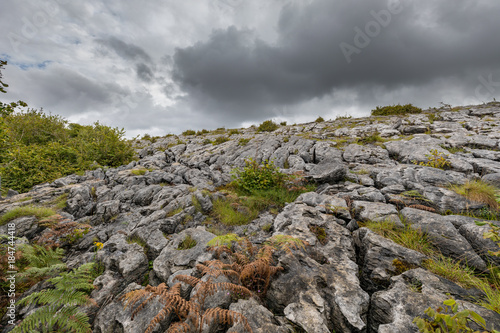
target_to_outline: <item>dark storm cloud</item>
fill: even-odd
[[[137,46],[123,41],[115,37],[108,37],[110,38],[96,40],[98,43],[109,48],[116,52],[116,54],[126,60],[136,61],[141,60],[148,63],[151,63],[151,57],[141,48]]]
[[[209,40],[176,51],[174,57],[174,80],[194,99],[193,103],[210,107],[212,112],[229,114],[246,112],[265,113],[272,106],[293,104],[315,98],[319,98],[340,89],[355,89],[359,95],[373,98],[377,91],[389,91],[407,86],[419,89],[440,79],[447,78],[471,91],[477,86],[479,73],[498,73],[500,54],[500,21],[498,17],[500,2],[494,1],[451,0],[437,2],[428,0],[416,1],[404,1],[391,7],[383,0],[366,1],[362,0],[347,1],[315,0],[307,4],[295,2],[283,7],[278,24],[278,40],[273,43],[261,41],[251,30],[240,30],[233,27],[223,30],[214,31]]]
[[[136,72],[138,77],[142,80],[146,82],[151,82],[154,77],[154,74],[150,67],[143,63],[140,63],[136,65]]]

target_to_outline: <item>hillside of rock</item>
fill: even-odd
[[[132,319],[130,308],[124,308],[123,294],[131,291],[164,283],[172,287],[177,274],[200,277],[196,265],[215,258],[215,253],[207,250],[207,242],[224,233],[233,233],[260,247],[275,235],[288,235],[307,242],[306,248],[273,253],[273,265],[281,268],[271,278],[265,297],[226,297],[222,294],[209,300],[215,306],[238,312],[246,318],[253,332],[419,332],[412,320],[430,307],[437,308],[450,297],[459,301],[461,308],[473,310],[485,319],[489,329],[500,330],[500,314],[480,305],[488,298],[480,288],[467,287],[431,271],[426,263],[433,256],[408,247],[376,232],[370,225],[391,223],[397,230],[414,230],[422,233],[437,253],[479,274],[500,263],[500,258],[488,253],[500,250],[493,240],[482,238],[489,226],[479,226],[474,222],[494,216],[492,205],[461,196],[451,187],[477,180],[500,188],[500,102],[481,105],[433,110],[414,115],[356,118],[342,117],[329,121],[283,126],[271,132],[259,132],[256,127],[232,131],[221,129],[201,135],[174,135],[136,142],[138,160],[122,167],[87,171],[84,176],[73,175],[34,187],[30,192],[11,196],[0,201],[0,216],[20,206],[50,207],[63,198],[66,204],[58,211],[60,224],[75,222],[89,227],[84,234],[71,240],[55,235],[50,240],[65,250],[64,262],[70,269],[98,259],[104,266],[103,273],[93,281],[95,288],[91,294],[96,304],[81,309],[88,315],[93,333],[127,333],[144,332],[164,305],[159,299],[153,300]],[[268,159],[284,173],[298,176],[302,184],[314,185],[315,190],[303,193],[283,207],[267,207],[247,224],[233,226],[222,223],[214,212],[215,203],[236,196],[227,186],[233,180],[235,168],[244,168],[249,158],[259,163]],[[22,216],[8,222],[15,224],[17,243],[36,243],[51,231],[37,216]],[[202,332],[246,332],[241,322],[204,325]],[[173,321],[169,318],[155,326],[152,332],[165,332]],[[19,297],[50,287],[41,281]],[[22,320],[34,307],[18,307],[17,320]],[[188,235],[197,242],[193,248],[179,249]],[[13,328],[3,316],[3,333]],[[0,234],[8,235],[8,225],[0,225]],[[186,288],[193,298],[197,291]],[[242,204],[236,210],[246,211]]]

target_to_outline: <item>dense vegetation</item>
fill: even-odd
[[[135,154],[130,142],[123,139],[124,129],[113,128],[96,123],[88,126],[71,123],[57,115],[51,115],[35,109],[19,110],[27,104],[20,101],[15,103],[5,104],[0,102],[0,171],[2,190],[10,188],[22,192],[26,192],[34,185],[54,180],[63,176],[101,166],[116,167],[130,162]],[[1,62],[0,70],[7,63]],[[5,87],[4,83],[0,81],[0,86]]]
[[[389,116],[396,115],[415,114],[422,113],[422,109],[414,106],[411,104],[402,105],[398,104],[399,105],[385,106],[383,107],[377,106],[376,109],[372,110],[371,113],[372,116]]]

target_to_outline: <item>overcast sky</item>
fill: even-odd
[[[365,116],[377,105],[409,103],[425,108],[443,103],[459,105],[487,102],[500,97],[500,0],[157,0],[91,0],[79,2],[66,0],[0,0],[0,59],[10,62],[3,72],[3,80],[10,85],[7,94],[0,95],[0,100],[6,102],[21,99],[33,107],[61,115],[71,121],[87,124],[95,121],[126,129],[128,137],[148,133],[154,135],[177,134],[187,129],[247,126],[268,119],[292,123],[311,121],[320,115],[327,119],[342,115]]]

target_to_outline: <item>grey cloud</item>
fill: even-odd
[[[141,60],[148,63],[152,63],[151,57],[141,48],[133,44],[127,43],[118,38],[114,37],[108,37],[110,38],[96,40],[98,43],[111,49],[117,54],[124,59],[129,60],[136,61]]]
[[[154,74],[150,67],[144,64],[144,63],[140,63],[136,65],[136,72],[138,77],[142,80],[146,82],[150,82],[153,80],[154,76]]]
[[[274,44],[263,42],[249,30],[231,28],[214,31],[210,39],[176,51],[174,55],[174,79],[194,99],[193,103],[210,108],[212,113],[241,118],[264,116],[273,106],[290,105],[331,94],[338,89],[352,88],[356,90],[361,99],[377,98],[376,94],[386,93],[407,87],[422,94],[415,99],[429,102],[429,90],[423,88],[442,78],[473,91],[476,86],[479,73],[497,73],[500,56],[500,21],[496,18],[500,9],[500,3],[491,1],[453,0],[436,2],[430,0],[414,1],[403,1],[402,13],[393,14],[386,27],[381,27],[379,34],[371,38],[368,45],[353,55],[349,64],[340,47],[342,42],[355,46],[356,27],[365,30],[367,22],[376,21],[371,11],[379,12],[387,9],[387,0],[364,1],[360,0],[346,1],[314,0],[307,4],[296,2],[283,7],[278,24],[279,39]]]

